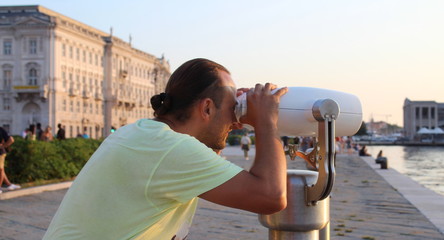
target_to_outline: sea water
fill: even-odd
[[[367,146],[368,152],[375,158],[381,149],[383,152],[383,156],[387,157],[388,161],[389,167],[394,169],[403,174],[408,176],[422,185],[444,196],[444,147],[422,146],[414,147],[416,146]]]

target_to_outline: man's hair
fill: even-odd
[[[225,92],[220,87],[220,77],[219,72],[222,71],[229,73],[227,69],[221,65],[210,60],[201,58],[197,58],[186,62],[173,72],[168,82],[164,93],[154,95],[151,99],[151,103],[156,117],[160,117],[169,114],[173,115],[175,119],[182,122],[186,120],[190,117],[190,109],[193,104],[202,99],[209,98],[213,100],[217,108],[219,108]]]

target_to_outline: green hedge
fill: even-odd
[[[49,142],[37,141],[29,141],[16,137],[14,143],[11,147],[12,151],[7,154],[5,170],[11,182],[21,183],[32,182],[41,180],[64,179],[68,179],[76,176],[84,165],[100,144],[101,140],[77,138],[68,139],[61,141],[53,141]]]
[[[239,145],[240,145],[240,141],[242,137],[242,135],[236,135],[232,134],[234,135],[229,135],[227,139],[227,141],[230,146]],[[255,143],[255,138],[254,136],[250,136],[251,144],[254,145]]]

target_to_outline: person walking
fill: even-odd
[[[65,131],[63,126],[59,123],[58,126],[57,124],[58,130],[56,134],[56,139],[60,140],[64,140],[65,138]]]
[[[36,136],[36,132],[35,134],[36,128],[35,130],[35,125],[31,124],[26,134],[26,135],[25,139],[27,140],[34,141],[37,139]]]
[[[38,140],[41,140],[42,138],[43,131],[41,125],[41,123],[37,123],[35,132],[36,136],[37,141]]]
[[[6,189],[9,190],[14,190],[19,189],[22,187],[21,186],[14,184],[11,183],[8,178],[5,172],[5,161],[8,149],[14,142],[14,138],[8,134],[6,130],[1,127],[0,128],[0,187],[4,184],[6,185]],[[0,189],[0,193],[2,193],[2,190]]]
[[[248,151],[250,150],[251,140],[249,136],[248,137],[248,133],[246,133],[242,136],[241,141],[241,149],[243,150],[244,154],[245,160],[249,160]]]
[[[41,135],[41,136],[40,140],[45,141],[47,141],[48,142],[53,140],[52,129],[50,126],[47,126],[44,131]]]
[[[183,64],[171,75],[164,92],[153,96],[151,102],[154,112],[155,119],[140,119],[134,123],[123,126],[107,137],[88,161],[76,178],[62,201],[43,238],[44,240],[57,239],[126,239],[181,240],[186,238],[197,206],[198,197],[222,205],[261,214],[272,214],[285,208],[287,203],[286,189],[287,177],[286,160],[277,130],[278,108],[280,98],[289,90],[285,87],[274,91],[277,87],[272,84],[258,84],[252,89],[245,88],[237,89],[228,70],[221,65],[209,60],[200,58],[191,60]],[[242,122],[255,127],[256,145],[255,160],[250,170],[244,170],[218,154],[225,148],[228,134],[232,129],[242,129]],[[247,91],[248,109],[246,115],[237,120],[234,110],[237,102],[235,98]]]

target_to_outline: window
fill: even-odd
[[[66,45],[64,44],[62,44],[62,56],[65,57],[66,55]]]
[[[8,40],[4,40],[3,43],[3,54],[6,55],[11,55],[12,53],[12,40],[6,39]]]
[[[88,104],[86,101],[84,101],[83,106],[83,113],[86,113],[87,112]]]
[[[9,70],[4,70],[3,72],[4,86],[3,86],[5,90],[9,90],[11,88],[12,72],[12,71],[8,69]]]
[[[66,88],[67,85],[66,72],[63,71],[62,74],[62,82],[63,88]]]
[[[62,110],[66,112],[66,99],[64,99],[63,102],[62,106]]]
[[[31,85],[37,85],[37,70],[35,68],[31,68],[29,71],[28,80],[28,84]]]
[[[32,54],[37,54],[37,40],[35,39],[30,39],[29,42],[29,53]]]
[[[73,101],[70,101],[70,112],[73,112]]]
[[[423,107],[422,110],[422,118],[428,118],[428,108],[427,107]]]
[[[71,45],[69,48],[69,57],[72,58],[73,58],[73,48]]]
[[[8,98],[4,98],[3,101],[3,110],[7,110],[6,111],[10,110],[10,99]]]
[[[435,108],[431,108],[431,118],[434,119],[435,117]]]
[[[80,58],[80,49],[78,48],[76,48],[76,60],[78,60],[79,62]]]

